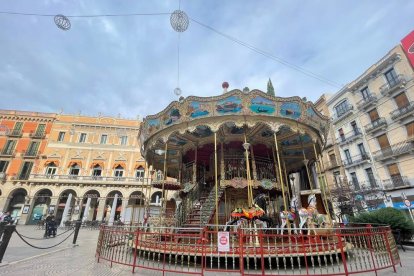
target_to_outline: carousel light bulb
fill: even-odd
[[[246,150],[248,150],[250,146],[250,143],[243,143],[243,148]]]

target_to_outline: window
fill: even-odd
[[[103,134],[101,135],[100,144],[106,144],[107,142],[107,137],[109,137],[105,134]]]
[[[337,164],[336,157],[334,153],[333,153],[329,155],[329,160],[330,158],[331,165],[336,166]]]
[[[38,148],[40,144],[39,142],[31,142],[26,152],[26,155],[29,156],[36,156],[37,154]]]
[[[382,150],[386,150],[390,148],[390,144],[388,139],[386,135],[387,134],[383,134],[383,135],[377,137],[377,140],[381,149]]]
[[[368,88],[369,87],[364,87],[364,88],[360,90],[362,96],[365,101],[369,100],[370,96],[371,96],[369,91]]]
[[[408,106],[409,104],[408,98],[407,97],[405,93],[402,93],[398,95],[399,96],[394,97],[395,102],[398,108],[404,108]]]
[[[2,153],[6,155],[12,155],[13,152],[15,147],[16,141],[17,140],[8,140],[5,145],[3,149]]]
[[[121,136],[120,139],[120,144],[123,145],[127,145],[128,137],[126,136]]]
[[[115,177],[123,177],[124,169],[121,165],[117,165],[119,166],[115,167],[114,174]]]
[[[395,86],[398,82],[396,73],[394,69],[393,68],[389,70],[384,74],[388,84],[389,84],[390,88],[391,87]]]
[[[63,141],[65,136],[65,132],[59,132],[58,137],[58,142],[62,142]]]
[[[341,182],[340,175],[340,171],[336,171],[333,173],[334,181],[337,187]]]
[[[344,101],[340,103],[336,106],[335,107],[336,112],[338,117],[342,116],[344,114],[349,110],[349,106],[347,100]]]
[[[342,128],[341,127],[338,131],[340,139],[342,140],[340,141],[345,141],[345,137],[344,132]]]
[[[85,133],[81,133],[79,139],[79,143],[85,143],[86,142],[86,138],[87,134]]]
[[[376,188],[377,186],[375,178],[373,172],[371,168],[366,168],[368,169],[365,169],[367,175],[371,188]]]
[[[23,123],[21,122],[16,122],[13,129],[12,133],[15,135],[21,134],[22,129],[23,127]]]
[[[98,165],[95,165],[93,168],[92,176],[101,176],[102,174],[102,167]]]
[[[161,192],[155,192],[151,197],[151,203],[158,205],[160,205],[162,194]]]
[[[56,163],[51,162],[53,163],[50,163],[46,169],[46,175],[51,176],[51,175],[55,175],[57,170],[57,168],[55,164]]]
[[[363,143],[361,143],[357,145],[361,155],[363,158],[367,156]]]
[[[5,173],[7,169],[9,162],[10,161],[5,161],[1,160],[0,163],[0,173]]]
[[[370,118],[372,123],[376,122],[379,118],[379,115],[377,109],[372,109],[374,110],[371,110],[368,114]]]
[[[36,130],[35,135],[38,136],[43,136],[45,134],[45,130],[46,126],[45,124],[39,124]]]
[[[403,179],[401,175],[398,167],[397,164],[389,164],[391,165],[387,165],[388,170],[391,178],[391,180],[394,186],[403,186]]]
[[[136,173],[136,178],[141,179],[145,178],[144,177],[145,171],[143,167],[141,166],[137,168]]]
[[[32,166],[33,166],[33,162],[24,162],[22,167],[21,168],[18,178],[21,179],[28,179],[31,172]]]
[[[352,163],[352,159],[350,153],[348,149],[344,150],[344,151],[346,158],[346,160],[348,164]]]
[[[352,181],[351,179],[353,185],[355,189],[356,190],[360,190],[359,180],[358,182],[358,180],[355,172],[351,172],[353,173],[350,173],[351,177]]]
[[[356,135],[360,133],[360,132],[355,121],[352,121],[351,124],[352,130],[353,128],[354,135]]]
[[[408,138],[414,138],[414,122],[412,122],[406,125],[407,135]]]
[[[75,164],[72,164],[69,171],[69,175],[74,176],[78,176],[80,172],[80,167],[77,163],[73,163]]]

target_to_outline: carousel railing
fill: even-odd
[[[138,227],[124,226],[101,226],[96,251],[97,261],[106,260],[112,265],[117,264],[130,266],[133,272],[138,269],[166,273],[193,274],[232,273],[243,275],[336,275],[365,274],[391,268],[396,272],[396,267],[400,262],[398,251],[391,230],[388,226],[381,226],[361,225],[350,227],[345,227],[316,229],[289,229],[280,234],[280,229],[262,229],[258,227],[245,228],[233,226],[229,228],[227,232],[222,230],[226,227],[213,225],[205,228]],[[296,230],[299,234],[292,234]]]

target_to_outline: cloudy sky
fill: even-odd
[[[57,28],[50,16],[24,16],[0,14],[0,109],[12,109],[48,112],[80,113],[90,115],[103,114],[133,118],[158,112],[177,97],[172,93],[177,84],[177,48],[178,34],[171,29],[168,15],[115,17],[71,18],[72,28],[66,32]],[[414,28],[414,0],[315,1],[253,1],[249,0],[223,1],[182,0],[181,8],[193,19],[275,56],[339,84],[346,84],[360,75],[364,70],[383,56]],[[264,90],[270,76],[278,96],[300,95],[314,101],[323,93],[335,93],[339,88],[303,74],[238,44],[190,20],[190,27],[180,37],[180,86],[184,95],[212,96],[222,93],[221,83],[228,80],[231,89],[248,87]],[[0,11],[47,14],[83,15],[139,13],[170,13],[178,8],[178,1],[140,1],[88,0],[80,1],[48,0],[0,1]]]

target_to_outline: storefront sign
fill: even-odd
[[[414,67],[414,31],[413,31],[401,40],[401,45],[408,59],[413,67]]]
[[[229,232],[225,231],[227,232],[218,232],[218,240],[217,238],[218,244],[218,251],[221,252],[228,252],[230,251],[230,247]]]

